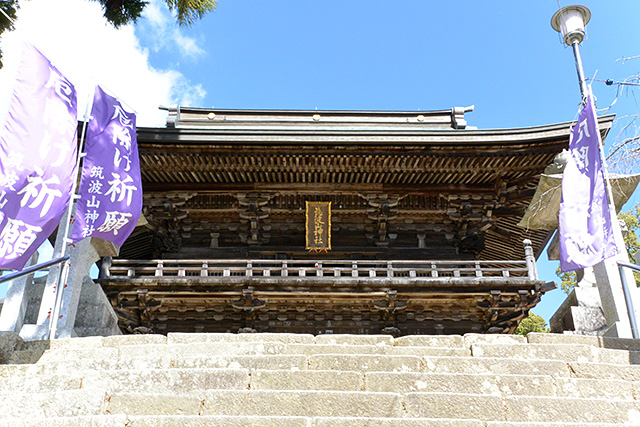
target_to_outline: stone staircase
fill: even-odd
[[[0,340],[0,388],[0,426],[223,426],[336,427],[391,426],[536,427],[640,425],[640,340],[530,333],[527,338],[513,335],[409,336],[394,339],[390,336],[259,334],[188,334],[111,336],[24,342],[17,335],[5,332]]]

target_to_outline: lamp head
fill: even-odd
[[[587,7],[580,5],[571,5],[562,8],[555,13],[551,20],[551,25],[553,29],[561,33],[564,43],[570,46],[575,42],[580,43],[583,41],[585,34],[585,25],[589,22],[591,15],[590,11]]]

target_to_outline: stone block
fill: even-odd
[[[118,326],[118,318],[111,304],[100,285],[94,282],[86,275],[83,280],[79,298],[79,304],[74,324],[74,330],[78,336],[109,336],[122,334]]]
[[[403,413],[401,395],[393,393],[346,392],[338,391],[280,391],[276,393],[272,391],[210,391],[206,393],[204,404],[204,415],[239,415],[282,416],[333,417],[337,416],[358,417],[401,417]]]
[[[124,346],[119,348],[121,357],[144,357],[155,354],[160,354],[173,357],[181,357],[201,355],[271,355],[282,354],[286,344],[274,342],[263,343],[245,342],[212,342],[209,343],[175,344],[171,345],[134,345]]]
[[[604,379],[572,378],[557,378],[555,381],[557,397],[590,398],[596,398],[630,400],[634,400],[634,388],[632,382],[622,380]]]
[[[463,419],[472,419],[484,421],[496,421],[505,420],[505,413],[501,397],[475,394],[441,393],[407,393],[405,397],[407,416],[411,417]]]
[[[311,419],[304,417],[264,416],[130,416],[125,427],[309,427],[311,423]]]
[[[527,337],[520,335],[489,334],[483,334],[469,333],[465,334],[463,338],[465,347],[469,347],[474,344],[523,344],[527,342]]]
[[[44,351],[51,348],[51,341],[47,340],[35,340],[31,341],[24,341],[20,348],[22,350],[33,350],[45,352]]]
[[[92,237],[91,240],[91,245],[96,252],[99,257],[117,257],[121,248],[110,241],[104,239]]]
[[[486,427],[619,427],[622,425],[618,423],[594,423],[580,422],[578,423],[568,422],[506,422],[502,421],[496,422],[490,421],[485,424]]]
[[[555,392],[553,377],[541,375],[506,375],[484,374],[397,373],[389,373],[369,372],[365,374],[366,391],[393,392],[399,393],[420,392],[432,392],[492,395],[494,396],[529,395],[554,396]]]
[[[594,360],[594,355],[590,346],[575,344],[571,345],[555,344],[557,345],[546,344],[514,344],[510,345],[502,344],[474,344],[471,348],[473,357],[487,357],[498,358],[521,359],[532,360],[530,359],[547,360],[576,361],[586,362]]]
[[[13,393],[2,396],[0,400],[0,413],[5,417],[13,417],[25,419],[29,419],[39,417],[70,417],[84,415],[99,415],[106,395],[104,390],[85,389],[77,390],[57,391],[49,393]]]
[[[412,419],[404,418],[375,418],[363,417],[357,418],[353,417],[349,418],[324,418],[318,417],[313,419],[312,427],[422,427],[426,426],[433,427],[484,427],[485,423],[481,421],[477,420],[449,419],[419,418]]]
[[[552,420],[557,422],[606,423],[613,420],[617,422],[636,425],[640,420],[640,402],[604,399],[586,399],[555,397],[516,396],[505,398],[507,421],[530,422],[542,422]]]
[[[48,363],[43,367],[49,372],[56,372],[80,370],[155,369],[179,368],[184,369],[228,368],[233,369],[264,369],[275,370],[294,369],[303,370],[308,368],[307,356],[299,355],[255,356],[222,356],[224,355],[174,357],[170,355],[159,354],[136,358],[126,357],[107,359],[79,359],[57,360]]]
[[[464,346],[464,341],[462,336],[456,335],[421,335],[417,336],[404,336],[395,339],[395,346],[426,347],[441,347],[460,348]]]
[[[166,367],[185,368],[228,368],[239,369],[262,370],[304,370],[308,368],[307,357],[303,355],[288,355],[266,356],[261,355],[251,356],[218,356],[188,357],[168,360],[165,357],[163,365],[169,364],[171,365]]]
[[[306,355],[321,354],[375,354],[380,355],[389,354],[394,347],[385,345],[381,346],[371,345],[359,345],[337,344],[288,344],[283,349],[283,354],[302,354]]]
[[[429,346],[413,347],[398,346],[390,348],[389,354],[394,355],[404,355],[427,356],[450,357],[467,357],[471,356],[471,350],[467,347],[448,347],[444,348],[440,347],[427,347]]]
[[[329,344],[334,345],[338,344],[355,345],[385,345],[394,346],[394,338],[390,335],[360,335],[338,334],[325,334],[316,336],[316,344]]]
[[[316,338],[310,334],[290,334],[268,333],[242,334],[220,333],[167,333],[168,344],[203,343],[223,342],[227,343],[240,342],[273,342],[291,344],[313,344]]]
[[[394,356],[372,355],[337,355],[314,355],[308,356],[309,369],[323,370],[350,371],[378,371],[401,372],[418,372],[422,371],[421,360],[418,356]]]
[[[44,372],[44,367],[37,365],[0,365],[0,385],[4,384],[6,379],[11,378],[21,378],[26,375],[36,375]]]
[[[6,331],[0,331],[0,364],[7,363],[14,351],[20,348],[23,342],[22,338],[18,334],[14,332]]]
[[[602,363],[625,364],[632,364],[632,359],[636,359],[640,352],[631,352],[624,350],[619,350],[602,348],[598,348],[592,347],[593,359],[596,362]],[[632,357],[632,354],[636,356],[636,357]]]
[[[54,362],[58,360],[81,359],[85,360],[90,359],[98,360],[103,359],[116,359],[118,356],[118,349],[114,348],[104,348],[100,347],[98,348],[66,348],[46,350],[38,362],[41,364]]]
[[[167,344],[167,337],[163,335],[125,335],[102,337],[102,346],[107,347],[118,347],[132,345],[158,345]]]
[[[42,418],[16,419],[9,421],[0,421],[0,427],[89,427],[127,427],[127,415],[113,415],[115,416],[100,415],[96,416],[59,417],[49,418]]]
[[[251,372],[250,387],[251,390],[318,390],[341,391],[364,391],[364,375],[359,372],[346,371],[296,370],[271,370],[267,371],[260,370]]]
[[[74,338],[61,338],[49,341],[50,343],[50,349],[91,349],[98,348],[102,347],[102,337],[76,337]]]
[[[634,339],[593,336],[566,334],[531,333],[526,336],[529,343],[540,344],[554,344],[587,345],[595,347],[613,349],[623,350],[640,351],[640,340]]]
[[[12,391],[20,393],[44,393],[68,390],[77,390],[83,387],[99,389],[102,387],[89,387],[83,384],[83,373],[75,373],[66,373],[62,375],[30,375],[19,378],[12,378],[8,383]]]
[[[107,396],[104,414],[150,415],[199,415],[201,408],[201,397],[167,394],[120,393],[115,393]]]
[[[41,357],[44,351],[45,350],[19,350],[21,351],[16,351],[12,354],[7,362],[9,364],[32,364],[37,362]]]
[[[171,394],[190,394],[197,393],[210,389],[249,389],[249,369],[149,369],[147,370],[118,370],[86,372],[83,381],[83,387],[100,387],[115,393],[130,393],[128,392]]]
[[[617,379],[629,381],[640,381],[640,365],[622,365],[599,363],[572,362],[568,364],[572,377],[581,378],[604,379]]]
[[[449,373],[486,374],[505,375],[509,374],[532,375],[548,375],[562,377],[570,376],[569,367],[565,362],[549,360],[548,361],[492,358],[484,357],[450,358],[452,357],[424,357],[424,372]]]

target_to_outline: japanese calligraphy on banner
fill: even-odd
[[[34,46],[25,43],[16,81],[4,126],[0,130],[0,268],[22,269],[29,258],[58,225],[70,200],[72,185],[76,175],[75,164],[77,149],[77,101],[75,87]]]
[[[313,251],[326,251],[331,249],[331,202],[310,202],[306,201],[306,208],[305,218],[306,228],[306,249]]]
[[[614,238],[599,151],[599,135],[593,101],[589,95],[586,105],[580,113],[577,124],[573,127],[570,137],[570,155],[563,173],[562,188],[562,196],[559,217],[560,264],[563,272],[591,266],[616,254],[617,250]]]
[[[74,226],[70,239],[75,242],[91,236],[105,239],[121,246],[134,229],[141,214],[142,202],[142,190],[136,133],[136,118],[134,113],[127,112],[115,98],[105,93],[100,87],[96,86],[92,110],[92,118],[89,124],[85,150],[87,154],[83,161],[82,175],[79,190],[80,199],[77,204]]]

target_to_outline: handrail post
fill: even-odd
[[[156,269],[155,276],[163,276],[163,263],[164,265],[163,261],[158,261]]]
[[[628,285],[626,279],[623,269],[625,267],[631,268],[633,270],[640,272],[640,266],[629,263],[618,261],[618,268],[621,278],[624,296],[632,332],[632,337],[636,339],[640,338],[640,333],[638,327],[632,295]]]
[[[528,278],[531,280],[538,280],[538,276],[536,263],[531,240],[525,239],[523,242],[525,256],[525,260],[528,272]]]
[[[99,279],[105,279],[110,276],[110,268],[112,264],[112,257],[102,257],[100,265],[99,274]]]

